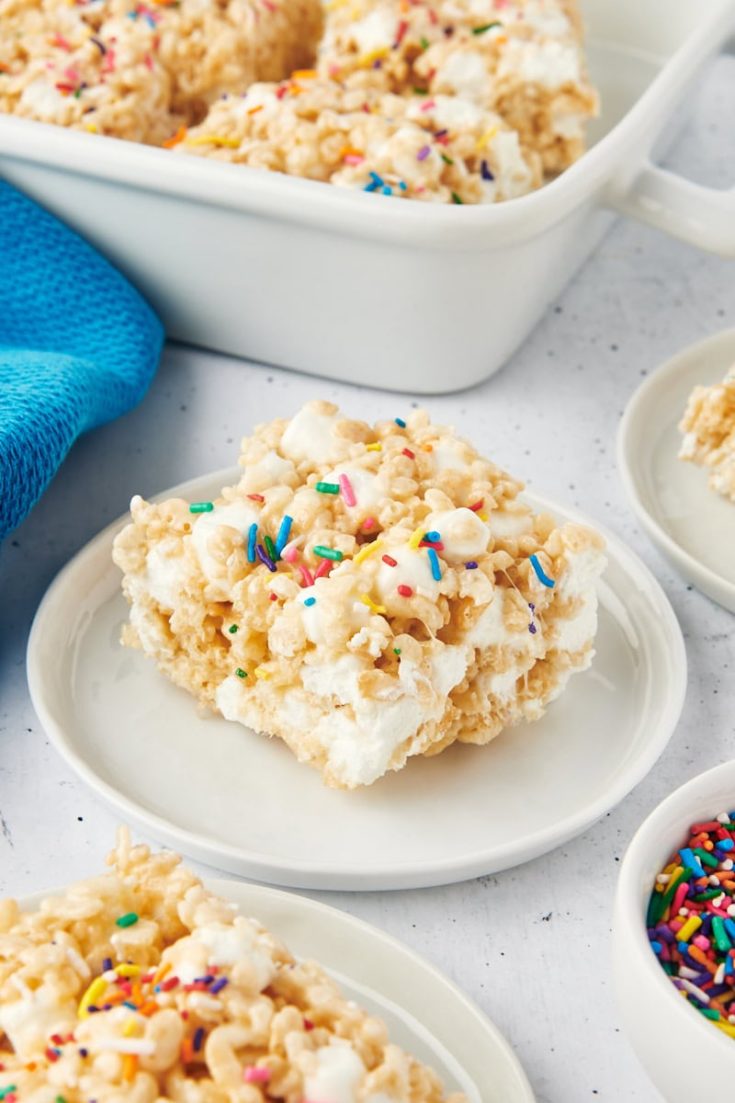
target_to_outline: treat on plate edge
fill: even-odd
[[[696,386],[690,395],[685,412],[679,427],[684,436],[679,453],[679,458],[700,465],[708,471],[708,484],[711,489],[735,502],[735,365],[728,372],[721,383],[710,386]]]
[[[0,899],[0,1097],[7,1103],[83,1103],[122,1100],[151,1103],[165,1099],[180,1103],[264,1103],[269,1099],[297,1103],[467,1103],[461,1093],[446,1094],[436,1073],[391,1043],[384,1023],[341,994],[338,986],[317,962],[295,960],[283,944],[255,919],[238,915],[234,905],[208,891],[174,854],[132,845],[124,827],[108,862],[112,870],[45,899],[36,911],[21,911],[13,899]]]
[[[563,690],[571,674],[590,666],[597,623],[597,579],[604,566],[603,539],[587,527],[536,514],[518,497],[523,485],[483,458],[450,429],[432,425],[424,411],[371,425],[344,417],[329,402],[308,402],[296,416],[261,425],[242,444],[242,478],[214,501],[149,503],[136,496],[131,503],[132,521],[115,537],[113,558],[123,572],[123,590],[131,606],[122,641],[144,651],[172,681],[227,718],[284,740],[299,760],[317,768],[328,785],[348,789],[371,784],[388,771],[401,769],[411,755],[435,755],[456,741],[485,745],[511,724],[537,719]]]

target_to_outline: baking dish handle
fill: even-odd
[[[698,185],[647,160],[637,174],[626,173],[624,180],[615,182],[608,198],[610,205],[622,213],[648,223],[683,241],[724,257],[735,258],[735,188],[720,190]],[[735,54],[735,29],[722,45],[721,52]]]
[[[648,223],[686,242],[725,257],[735,258],[735,189],[719,190],[698,185],[678,175],[654,165],[649,161],[632,180],[628,179],[627,187],[615,189],[608,199],[618,211]]]

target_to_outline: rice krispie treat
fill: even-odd
[[[282,84],[255,84],[241,97],[226,97],[215,104],[201,126],[190,131],[176,148],[181,151],[394,196],[432,201],[463,203],[493,202],[524,194],[541,183],[539,158],[523,156],[515,133],[497,116],[457,97],[440,96],[407,98],[367,89],[347,89],[331,79],[316,79],[309,72]]]
[[[184,122],[197,123],[205,114],[210,103],[227,91],[241,90],[256,79],[283,79],[296,67],[311,63],[322,28],[321,0],[179,0],[174,4],[159,0],[92,0],[72,6],[60,0],[0,0],[0,111],[152,144],[163,144]]]
[[[0,12],[0,111],[59,125],[154,144],[161,143],[178,123],[169,111],[171,80],[157,53],[155,32],[146,21],[115,17],[89,22],[86,9],[65,5],[60,13],[51,16],[37,6],[23,8],[17,4],[14,13]],[[94,5],[96,16],[102,5]]]
[[[363,87],[376,87],[409,95],[417,91],[461,96],[501,115],[509,126],[518,131],[523,148],[539,153],[546,173],[560,172],[584,151],[584,125],[597,111],[599,101],[586,73],[580,21],[575,0],[437,0],[408,4],[403,0],[332,0],[318,64],[324,73]]]
[[[711,488],[735,502],[735,366],[729,370],[722,383],[707,387],[697,385],[690,396],[684,416],[679,427],[684,435],[678,458],[696,463],[708,469],[708,483]]]
[[[329,785],[346,788],[369,785],[387,771],[401,769],[411,755],[438,753],[456,740],[485,745],[507,726],[539,718],[574,672],[590,666],[596,629],[596,580],[604,566],[603,539],[587,528],[535,514],[518,497],[522,485],[486,460],[448,428],[431,425],[425,412],[372,425],[345,418],[328,402],[310,402],[295,417],[260,426],[242,443],[242,478],[213,502],[189,503],[175,498],[159,504],[132,499],[132,520],[115,539],[113,558],[124,574],[123,589],[131,607],[123,642],[143,649],[172,681],[227,718],[284,740],[299,760],[316,767]]]
[[[191,123],[200,121],[209,105],[225,92],[242,92],[255,81],[277,81],[289,76],[294,71],[312,64],[323,23],[321,0],[182,0],[179,4],[167,9],[159,27],[161,60],[171,75],[174,87],[173,110],[184,113]]]
[[[146,846],[132,847],[124,829],[109,860],[111,872],[71,886],[59,896],[46,898],[36,912],[21,912],[13,899],[0,900],[0,1096],[6,1101],[97,1103],[174,1101],[178,1103],[306,1103],[466,1103],[463,1094],[446,1095],[436,1074],[390,1042],[385,1025],[345,998],[329,975],[317,963],[296,961],[279,941],[254,919],[237,915],[234,906],[211,893],[169,852],[151,854]]]

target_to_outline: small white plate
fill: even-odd
[[[120,590],[120,573],[111,560],[111,543],[124,518],[97,535],[59,574],[38,609],[28,646],[28,681],[35,709],[48,736],[73,769],[126,818],[187,855],[237,874],[292,887],[365,890],[418,887],[451,882],[504,869],[540,855],[582,831],[622,799],[654,764],[678,722],[685,692],[686,660],[680,629],[666,597],[648,570],[611,534],[607,533],[609,564],[600,588],[601,610],[596,658],[590,671],[577,676],[540,722],[507,731],[486,748],[456,745],[435,758],[419,758],[365,790],[344,792],[327,789],[316,772],[298,763],[282,742],[261,737],[219,717],[202,715],[190,696],[168,682],[142,653],[121,647],[118,636],[128,610]],[[210,498],[238,475],[229,470],[193,480],[166,493],[192,499]],[[530,504],[564,519],[585,519],[529,494]]]
[[[690,346],[656,370],[637,390],[627,406],[618,434],[618,466],[632,507],[652,541],[687,581],[727,609],[735,612],[735,505],[709,488],[705,469],[676,458],[683,437],[677,428],[690,394],[696,384],[709,385],[720,382],[735,360],[735,328]]]
[[[280,938],[297,958],[316,960],[336,979],[345,995],[385,1021],[392,1040],[438,1073],[448,1091],[463,1091],[471,1103],[533,1103],[535,1098],[521,1065],[505,1038],[484,1013],[438,970],[401,943],[372,926],[332,907],[289,893],[229,880],[207,879],[208,888],[237,905],[241,914],[254,917]],[[37,893],[20,902],[25,909],[35,909],[47,893]]]

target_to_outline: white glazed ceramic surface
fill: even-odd
[[[735,363],[735,330],[728,330],[685,349],[651,375],[632,397],[621,423],[618,440],[618,465],[631,505],[651,539],[681,574],[701,591],[730,610],[735,611],[735,505],[708,487],[706,469],[676,458],[683,438],[678,429],[689,395],[697,384],[711,385],[722,380],[727,369]]]
[[[159,311],[170,336],[204,346],[337,379],[416,393],[449,391],[473,385],[501,367],[611,224],[608,208],[618,208],[708,249],[735,254],[735,193],[703,189],[653,167],[647,159],[672,137],[698,74],[731,33],[735,19],[735,0],[587,0],[583,7],[588,27],[590,67],[602,94],[602,117],[591,129],[592,149],[560,178],[534,194],[495,206],[461,207],[390,200],[317,183],[140,146],[11,117],[0,117],[0,173],[82,232],[132,278]]]
[[[142,653],[121,647],[118,634],[128,609],[120,592],[120,574],[110,559],[111,541],[123,518],[85,547],[58,576],[38,610],[28,647],[28,679],[34,706],[48,735],[75,771],[125,817],[188,855],[235,873],[288,886],[355,889],[406,888],[455,881],[513,866],[541,854],[583,830],[618,802],[648,772],[670,737],[680,715],[686,685],[686,662],[680,630],[662,589],[636,557],[609,533],[609,564],[601,588],[601,612],[596,657],[590,671],[577,676],[540,722],[509,731],[485,748],[456,745],[438,757],[417,759],[367,789],[346,793],[326,789],[315,772],[297,762],[285,746],[217,717],[203,715],[189,695],[170,684]],[[195,499],[209,498],[238,475],[230,470],[193,480],[168,493]],[[529,494],[531,504],[563,518],[585,519]]]
[[[615,907],[613,938],[613,958],[615,989],[626,1035],[666,1103],[696,1103],[728,1097],[730,1086],[723,1097],[723,1086],[735,1084],[735,1041],[718,1030],[682,998],[659,964],[648,943],[645,919],[652,884],[672,853],[682,845],[690,823],[711,819],[714,814],[735,808],[735,762],[728,762],[692,779],[662,802],[641,826],[632,841],[621,865]]]
[[[524,1072],[511,1047],[489,1018],[437,969],[381,930],[336,909],[293,894],[231,880],[207,879],[207,887],[236,905],[240,913],[257,919],[280,938],[297,958],[319,961],[340,985],[343,993],[386,1022],[393,1041],[436,1070],[448,1090],[464,1091],[470,1103],[534,1103],[534,1096]],[[19,903],[33,910],[48,893],[36,893]]]

